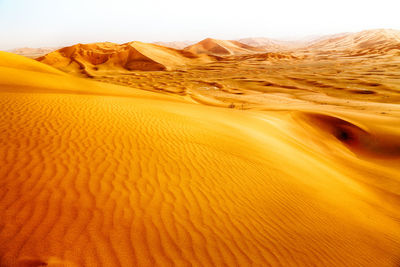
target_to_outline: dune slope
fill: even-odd
[[[358,136],[380,136],[379,129],[371,128],[368,121],[336,114],[316,114],[309,111],[265,113],[218,108],[186,103],[176,98],[114,85],[98,83],[68,76],[28,70],[15,71],[15,66],[3,66],[0,75],[0,215],[0,266],[7,266],[294,266],[299,265],[340,266],[397,266],[400,262],[400,232],[398,151],[391,151],[389,160],[377,164],[387,148],[386,144],[377,143],[380,153],[372,151],[362,153],[337,130]],[[397,148],[399,129],[392,122],[392,139]],[[8,60],[11,55],[1,54],[2,59]],[[18,75],[26,78],[20,82]]]
[[[180,68],[185,68],[186,65],[201,62],[206,62],[211,59],[207,57],[200,57],[189,52],[161,46],[160,45],[144,43],[136,41],[120,45],[113,43],[78,44],[60,49],[37,59],[39,61],[70,73],[80,74],[91,77],[95,75],[112,71],[130,71],[134,70],[151,71],[170,70]]]

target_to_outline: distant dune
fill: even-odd
[[[247,54],[251,53],[265,51],[262,49],[254,47],[236,41],[220,40],[208,38],[197,43],[192,45],[185,48],[184,51],[188,51],[197,54],[205,54],[221,56],[232,55],[243,54]]]
[[[248,110],[215,107],[192,101],[187,96],[148,92],[131,87],[119,86],[71,76],[42,63],[9,53],[0,52],[0,245],[0,266],[334,266],[398,266],[400,262],[400,169],[400,138],[399,119],[394,116],[372,115],[370,110],[358,110],[343,100],[338,106],[317,103],[328,100],[326,93],[315,94],[318,87],[307,89],[315,74],[296,78],[295,73],[310,67],[304,63],[298,67],[286,63],[266,69],[266,65],[242,65],[227,62],[222,72],[217,62],[189,72],[136,72],[122,77],[139,79],[137,85],[147,81],[153,84],[164,78],[159,86],[167,89],[181,78],[187,83],[183,88],[217,93],[215,101],[231,101],[235,97],[241,97],[241,101],[276,101]],[[198,59],[190,54],[141,43],[132,43],[121,45],[109,44],[76,45],[50,54],[41,61],[58,61],[59,67],[84,68],[90,71],[94,68],[161,69]],[[368,107],[398,109],[396,104],[370,104],[360,101],[351,103]],[[210,75],[215,67],[218,82],[212,82]],[[325,84],[324,90],[338,91]],[[285,85],[289,80],[300,87]],[[308,97],[308,102],[293,97]],[[321,70],[319,65],[310,72]]]
[[[51,52],[60,48],[55,47],[33,48],[25,47],[23,48],[19,48],[11,50],[9,52],[27,57],[32,58],[36,58],[42,56]]]
[[[129,71],[136,70],[151,71],[168,70],[180,68],[184,68],[188,64],[211,61],[209,57],[196,55],[187,51],[182,51],[153,44],[144,43],[136,41],[120,45],[113,43],[105,43],[79,44],[63,48],[39,58],[37,60],[67,72],[81,74],[89,77],[98,73],[113,71]]]
[[[195,43],[196,42],[189,41],[185,41],[167,42],[163,42],[159,41],[161,42],[157,42],[153,43],[159,45],[176,49],[180,49],[180,50]]]
[[[268,47],[271,49],[279,49],[283,47],[276,41],[269,38],[259,37],[261,38],[247,38],[239,39],[238,41],[244,44],[246,44],[255,47]]]
[[[375,29],[373,30],[367,30],[355,33],[341,33],[329,35],[316,36],[312,36],[296,40],[285,40],[273,39],[265,37],[255,37],[243,38],[236,40],[221,40],[209,38],[203,40],[199,42],[189,41],[185,41],[165,42],[161,41],[153,43],[155,45],[178,50],[183,50],[192,52],[196,54],[205,54],[223,56],[250,54],[257,52],[281,52],[301,50],[318,51],[348,51],[366,53],[396,53],[400,50],[399,46],[400,40],[400,31],[391,29]],[[124,46],[131,45],[135,50],[139,44],[144,44],[140,42],[130,42],[130,43],[119,45],[111,43],[98,43],[85,45],[79,44],[71,47],[75,49],[80,45],[79,49],[88,50],[97,50],[99,54],[107,50],[124,50]],[[32,58],[38,58],[59,49],[54,47],[32,48],[26,47],[7,51],[12,53]],[[154,66],[149,69],[159,68]],[[153,44],[146,44],[150,47]],[[159,47],[154,49],[160,49]]]
[[[305,42],[303,41],[286,41],[270,39],[271,38],[258,37],[260,38],[247,38],[239,39],[238,41],[244,44],[263,49],[264,50],[269,52],[284,51],[290,50],[303,46]]]
[[[347,33],[330,36],[326,36],[318,39],[306,47],[308,50],[327,51],[346,51],[352,54],[357,54],[380,53],[380,54],[393,52],[400,54],[400,31],[388,29],[378,29],[376,30],[368,30],[356,33]]]
[[[316,52],[327,51],[345,51],[356,54],[357,53],[387,53],[395,49],[395,53],[400,50],[400,31],[389,29],[375,29],[373,30],[368,30],[355,33],[342,33],[302,39],[295,41],[288,41],[276,40],[268,38],[249,38],[239,39],[238,41],[245,44],[271,51],[304,50],[305,49]]]

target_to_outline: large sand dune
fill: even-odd
[[[299,80],[298,67],[294,66],[289,81],[304,85],[296,88],[283,82],[289,76],[278,68],[270,71],[271,81],[260,80],[265,70],[255,71],[253,61],[240,66],[227,64],[216,76],[225,75],[226,82],[217,79],[210,81],[214,69],[220,69],[220,65],[207,65],[207,72],[200,68],[189,73],[175,72],[134,73],[128,78],[139,80],[132,83],[125,81],[129,87],[96,82],[67,75],[38,62],[7,53],[0,53],[0,60],[0,231],[0,266],[289,266],[398,266],[400,262],[400,126],[397,104],[366,100],[367,110],[358,110],[354,101],[347,105],[336,95],[326,96],[310,85],[312,78],[303,73],[304,80]],[[162,75],[175,75],[176,81],[190,82],[186,94],[161,94],[135,89],[146,80],[166,88],[174,86],[172,78]],[[232,102],[239,97],[254,108],[247,110],[220,108],[194,103],[189,95],[221,101]],[[95,46],[93,54],[83,53],[81,60],[103,60]],[[276,93],[260,94],[261,84]],[[287,97],[287,90],[292,90],[297,98]],[[387,114],[374,114],[382,106]],[[244,74],[247,68],[249,80],[238,76]],[[302,70],[315,69],[304,63]],[[62,51],[66,55],[76,48]],[[252,79],[250,74],[259,76],[258,80]]]
[[[123,72],[135,70],[154,71],[185,68],[186,64],[203,63],[211,60],[206,56],[198,56],[189,52],[178,50],[157,45],[139,42],[136,41],[120,45],[112,43],[79,44],[57,50],[37,59],[37,60],[67,72],[91,77],[95,75],[102,74],[112,71],[116,71]]]

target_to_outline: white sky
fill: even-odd
[[[248,37],[292,38],[299,38],[304,36],[358,31],[366,29],[383,28],[400,29],[400,0],[298,0],[247,0],[243,1],[227,0],[109,0],[0,0],[0,49],[4,50],[19,47],[63,46],[79,42],[83,43],[100,41],[125,42],[136,40],[148,42],[161,41],[199,40],[209,37],[220,39],[234,39]]]

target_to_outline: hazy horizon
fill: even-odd
[[[305,37],[382,28],[400,29],[400,21],[397,17],[398,2],[391,0],[381,0],[379,6],[361,1],[322,1],[310,0],[293,3],[288,0],[278,2],[270,2],[251,0],[244,3],[232,3],[225,0],[216,2],[206,0],[196,5],[186,1],[151,1],[135,3],[126,0],[104,1],[85,1],[71,0],[66,4],[60,1],[43,0],[33,1],[22,0],[18,1],[0,0],[0,23],[3,36],[0,46],[1,51],[24,47],[52,47],[69,45],[78,43],[102,42],[107,41],[121,43],[137,40],[145,42],[196,41],[209,37],[219,39],[236,39],[252,37],[264,37],[283,40],[300,39]]]

